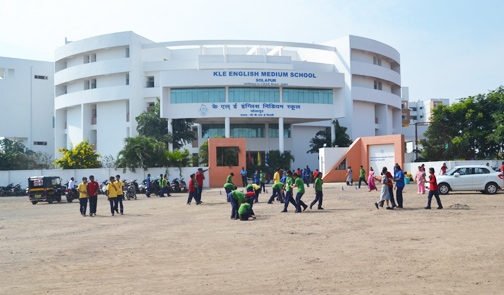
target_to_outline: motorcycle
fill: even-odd
[[[64,186],[64,190],[67,202],[70,203],[74,202],[72,201],[79,198],[77,190],[75,188],[73,189],[69,189],[68,186],[69,182],[68,180]]]
[[[107,188],[108,180],[103,181],[100,185],[99,190],[99,192],[102,194],[106,194]]]
[[[175,178],[171,183],[171,191],[175,193],[177,193],[181,192],[181,188],[180,183],[178,179],[179,178]]]
[[[11,193],[12,188],[14,185],[15,184],[11,183],[6,186],[2,186],[0,191],[0,195],[3,196],[9,196]]]
[[[21,184],[19,183],[11,187],[11,193],[15,196],[21,196],[25,195],[25,191],[21,188]]]
[[[181,177],[180,182],[180,191],[184,193],[187,192],[188,192],[188,187],[183,177],[182,179]]]
[[[127,200],[129,200],[133,198],[136,200],[137,198],[136,193],[135,184],[134,184],[136,180],[130,182],[126,182],[125,180],[123,188],[123,193]]]

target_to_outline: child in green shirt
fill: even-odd
[[[322,188],[323,182],[322,177],[322,173],[318,173],[317,176],[317,178],[315,180],[314,187],[316,196],[314,201],[310,204],[310,210],[318,201],[318,210],[323,210],[322,205],[323,197]]]

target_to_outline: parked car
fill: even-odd
[[[443,175],[437,176],[437,180],[439,189],[439,193],[444,195],[449,193],[451,191],[480,191],[483,193],[494,194],[504,186],[504,178],[502,174],[484,165],[472,165],[468,166],[457,166],[449,170]],[[426,181],[426,188],[429,189],[429,183]]]

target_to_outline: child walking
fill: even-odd
[[[439,195],[437,181],[434,168],[430,167],[429,170],[429,181],[430,185],[429,187],[428,202],[427,207],[424,208],[427,209],[431,209],[431,204],[433,194],[434,195],[436,199],[438,206],[437,210],[438,209],[443,209]]]
[[[316,195],[315,199],[314,200],[310,205],[310,210],[318,201],[318,210],[323,210],[322,204],[323,200],[323,196],[322,189],[323,182],[322,177],[322,173],[318,173],[317,176],[317,178],[315,180],[314,187]]]
[[[379,209],[379,207],[383,207],[383,206],[386,200],[387,205],[386,209],[392,210],[393,208],[389,206],[390,195],[389,192],[387,172],[387,168],[383,167],[381,174],[382,175],[381,180],[382,186],[381,190],[380,201],[375,203],[376,208]]]
[[[421,166],[418,166],[418,170],[416,174],[416,181],[418,186],[418,190],[417,194],[425,194],[425,174],[422,170]]]

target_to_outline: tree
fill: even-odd
[[[291,162],[295,160],[294,156],[293,156],[289,153],[282,152],[284,153],[282,153],[278,150],[270,150],[266,156],[267,160],[267,165],[275,171],[279,168],[290,169],[290,166]]]
[[[146,169],[149,167],[164,167],[166,163],[165,161],[166,157],[164,153],[166,148],[164,143],[150,137],[138,136],[124,139],[125,145],[122,150],[118,154],[115,165],[119,168],[128,168],[133,171],[139,167]]]
[[[145,111],[135,118],[137,122],[137,130],[140,136],[153,138],[164,143],[166,147],[172,141],[174,149],[179,149],[184,145],[192,141],[195,137],[195,136],[191,129],[193,121],[192,119],[176,119],[172,120],[173,133],[168,133],[168,120],[160,117],[160,100],[158,98],[154,106],[151,107],[149,111]]]
[[[328,147],[336,146],[341,147],[347,147],[351,145],[352,141],[349,136],[346,132],[347,128],[340,125],[338,120],[336,120],[331,122],[335,126],[336,136],[336,140],[331,143],[331,129],[332,128],[328,127],[323,130],[318,131],[315,136],[315,137],[310,140],[310,150],[307,151],[307,153],[318,153],[320,148],[324,148],[324,145]]]
[[[481,94],[460,99],[460,102],[449,106],[439,106],[433,110],[432,121],[425,134],[428,139],[421,141],[423,147],[422,154],[423,159],[432,161],[439,160],[464,159],[485,159],[502,157],[501,151],[503,146],[503,130],[502,125],[504,117],[503,115],[504,107],[504,90],[502,86],[488,94]]]
[[[0,170],[20,170],[43,169],[47,169],[51,167],[51,157],[49,154],[40,152],[35,152],[25,147],[23,143],[14,141],[5,138],[0,141]]]
[[[136,168],[140,167],[144,169],[152,167],[176,167],[180,168],[188,166],[191,160],[190,154],[188,150],[170,152],[165,148],[165,144],[154,139],[154,138],[138,136],[137,137],[127,138],[125,140],[125,145],[119,153],[114,167],[128,169],[134,172]]]
[[[101,157],[97,152],[93,150],[87,139],[86,139],[73,148],[71,147],[70,149],[62,148],[57,151],[63,153],[63,157],[55,161],[54,165],[63,169],[76,169],[97,168],[101,167],[101,163],[97,160]]]

